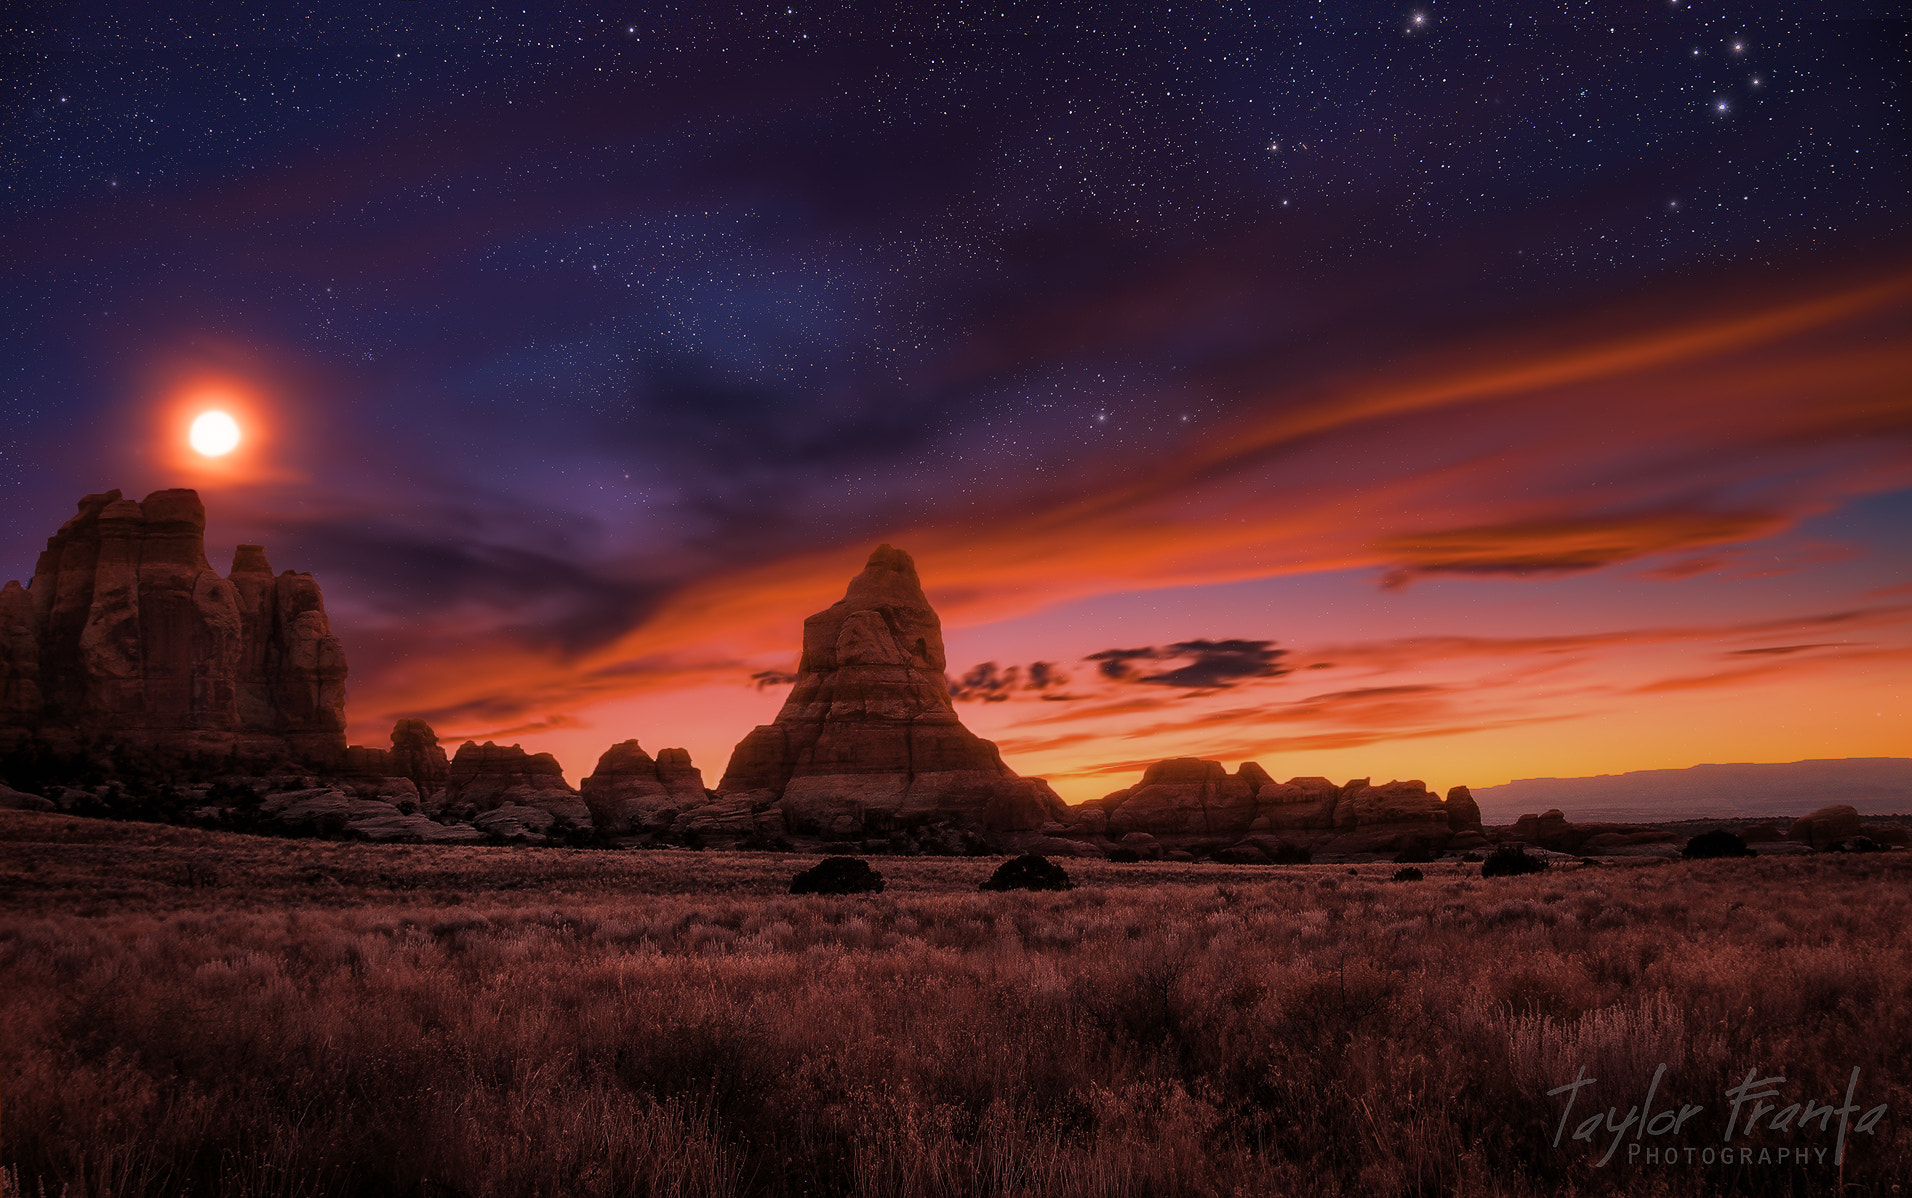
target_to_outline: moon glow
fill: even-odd
[[[236,421],[225,411],[212,410],[202,413],[193,421],[189,435],[189,441],[194,450],[205,456],[218,457],[230,453],[241,441],[241,431]]]

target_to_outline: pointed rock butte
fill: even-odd
[[[840,838],[889,833],[914,826],[952,824],[990,831],[1021,831],[1068,819],[1068,808],[1042,779],[1020,777],[1003,762],[996,746],[962,726],[949,695],[939,618],[926,599],[911,556],[886,544],[877,547],[838,603],[806,619],[797,681],[773,723],[757,727],[738,744],[717,789],[729,800],[744,800],[757,811],[779,807],[784,825],[794,834]]]

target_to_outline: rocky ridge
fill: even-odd
[[[424,719],[399,719],[386,747],[344,746],[345,660],[311,575],[272,572],[261,546],[239,545],[226,578],[212,571],[204,552],[205,511],[194,491],[171,489],[132,503],[115,491],[87,497],[42,553],[29,586],[8,582],[0,601],[0,763],[63,761],[68,769],[143,785],[137,808],[223,824],[418,842],[520,841],[854,849],[911,853],[1014,852],[1251,863],[1451,855],[1516,842],[1550,854],[1673,856],[1678,836],[1648,825],[1571,823],[1556,809],[1490,830],[1466,786],[1439,797],[1418,781],[1274,779],[1260,766],[1180,757],[1151,764],[1135,784],[1074,808],[1063,803],[1042,779],[1017,776],[992,743],[964,728],[951,701],[941,629],[907,552],[880,545],[837,603],[805,620],[798,677],[776,719],[745,736],[713,790],[682,748],[647,754],[635,739],[612,745],[575,790],[552,755],[468,740],[449,758]],[[1797,821],[1782,841],[1777,828],[1749,837],[1764,851],[1803,851],[1906,840],[1903,829],[1862,826],[1851,807],[1829,807]],[[122,782],[78,788],[54,779],[35,794],[0,784],[0,808],[111,811],[127,792]]]
[[[1181,851],[1196,855],[1226,854],[1245,863],[1265,859],[1462,850],[1486,846],[1478,810],[1465,786],[1451,789],[1445,801],[1419,781],[1393,781],[1376,786],[1361,778],[1339,786],[1322,777],[1299,777],[1278,783],[1256,762],[1243,763],[1232,775],[1217,761],[1177,757],[1148,766],[1140,782],[1083,805],[1077,828],[1096,832],[1140,854]]]

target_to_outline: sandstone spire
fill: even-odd
[[[1066,816],[1066,808],[1043,780],[1020,778],[1004,764],[995,745],[963,728],[949,696],[939,618],[929,605],[909,554],[885,544],[874,551],[840,602],[806,619],[798,679],[774,723],[757,727],[737,746],[718,789],[778,803],[792,833],[838,836],[887,831],[915,824],[953,822],[995,830],[1031,829]]]

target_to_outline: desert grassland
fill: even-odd
[[[277,840],[10,814],[0,825],[0,1166],[25,1195],[436,1195],[762,1194],[941,1195],[1896,1193],[1912,1156],[1912,863],[1902,854],[1572,868],[1486,881],[1443,863],[1412,884],[1387,881],[1394,866],[1222,867],[1067,862],[1078,888],[1063,893],[977,893],[994,859],[875,859],[890,887],[874,897],[789,897],[787,878],[814,857],[750,854],[392,847]],[[1742,1144],[1827,1147],[1827,1165],[1650,1168],[1552,1140],[1560,1108],[1544,1091],[1588,1071],[1575,1114],[1638,1103],[1662,1061],[1661,1095],[1723,1111],[1721,1091],[1751,1068],[1786,1077],[1787,1099],[1838,1103],[1855,1064],[1865,1104],[1891,1104],[1874,1136],[1850,1136],[1841,1192],[1831,1133],[1769,1133]],[[1681,1143],[1716,1143],[1724,1117]]]

